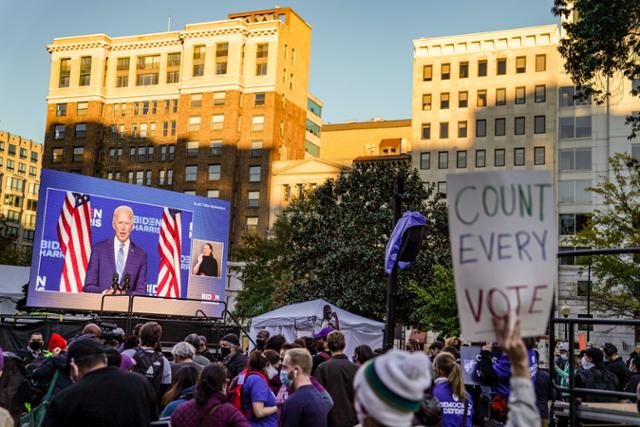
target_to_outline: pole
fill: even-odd
[[[587,317],[590,318],[590,314],[591,292],[591,259],[590,257],[588,268],[588,282],[587,303]],[[591,324],[587,324],[587,342],[591,341],[590,340],[590,336]]]
[[[394,347],[394,339],[396,319],[397,301],[397,279],[398,271],[397,262],[396,262],[388,278],[387,293],[387,310],[386,317],[387,323],[385,329],[385,337],[384,341],[385,349],[389,349]],[[393,203],[394,219],[394,227],[400,218],[402,206],[401,196],[404,191],[404,184],[401,177],[397,175],[394,185]]]

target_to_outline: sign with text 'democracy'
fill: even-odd
[[[521,318],[522,335],[526,337],[540,335],[545,333],[553,296],[556,277],[556,262],[557,240],[555,206],[551,173],[547,171],[506,171],[454,174],[449,174],[447,178],[449,225],[459,318],[463,337],[469,341],[494,340],[495,336],[493,319],[505,318],[511,312],[512,318]]]

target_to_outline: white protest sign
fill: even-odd
[[[447,175],[449,225],[458,309],[462,335],[469,341],[495,340],[493,318],[505,318],[510,312],[521,319],[522,335],[527,337],[544,334],[549,316],[557,274],[556,267],[557,240],[555,207],[551,173],[547,171],[507,171],[454,174]]]

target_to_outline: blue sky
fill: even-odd
[[[187,23],[222,20],[230,13],[270,8],[277,5],[293,7],[313,27],[309,90],[325,102],[323,114],[325,122],[339,122],[353,120],[368,120],[375,117],[388,119],[409,118],[411,113],[412,40],[417,38],[468,33],[556,23],[557,19],[549,12],[554,0],[459,0],[447,1],[421,0],[399,0],[392,2],[376,0],[293,0],[279,3],[255,0],[127,0],[0,0],[0,129],[42,142],[46,115],[46,99],[49,76],[49,56],[45,46],[55,37],[100,33],[118,36],[166,31],[168,15],[172,20],[172,29],[181,29]]]

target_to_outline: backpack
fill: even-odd
[[[584,388],[602,390],[613,391],[617,391],[617,377],[608,370],[595,367],[588,370],[588,375],[586,375]],[[587,394],[588,401],[597,402],[617,402],[618,397],[604,396],[592,394]]]
[[[257,371],[249,371],[248,369],[244,369],[241,373],[232,380],[227,389],[227,394],[230,403],[244,415],[248,420],[254,414],[251,407],[245,410],[242,407],[242,395],[243,387],[247,378],[252,375],[258,375],[263,379],[268,386],[268,381],[265,375]]]
[[[156,351],[150,352],[140,348],[136,352],[133,357],[137,364],[133,367],[132,371],[143,375],[151,384],[155,391],[157,396],[160,396],[164,366],[164,359],[163,355]]]

